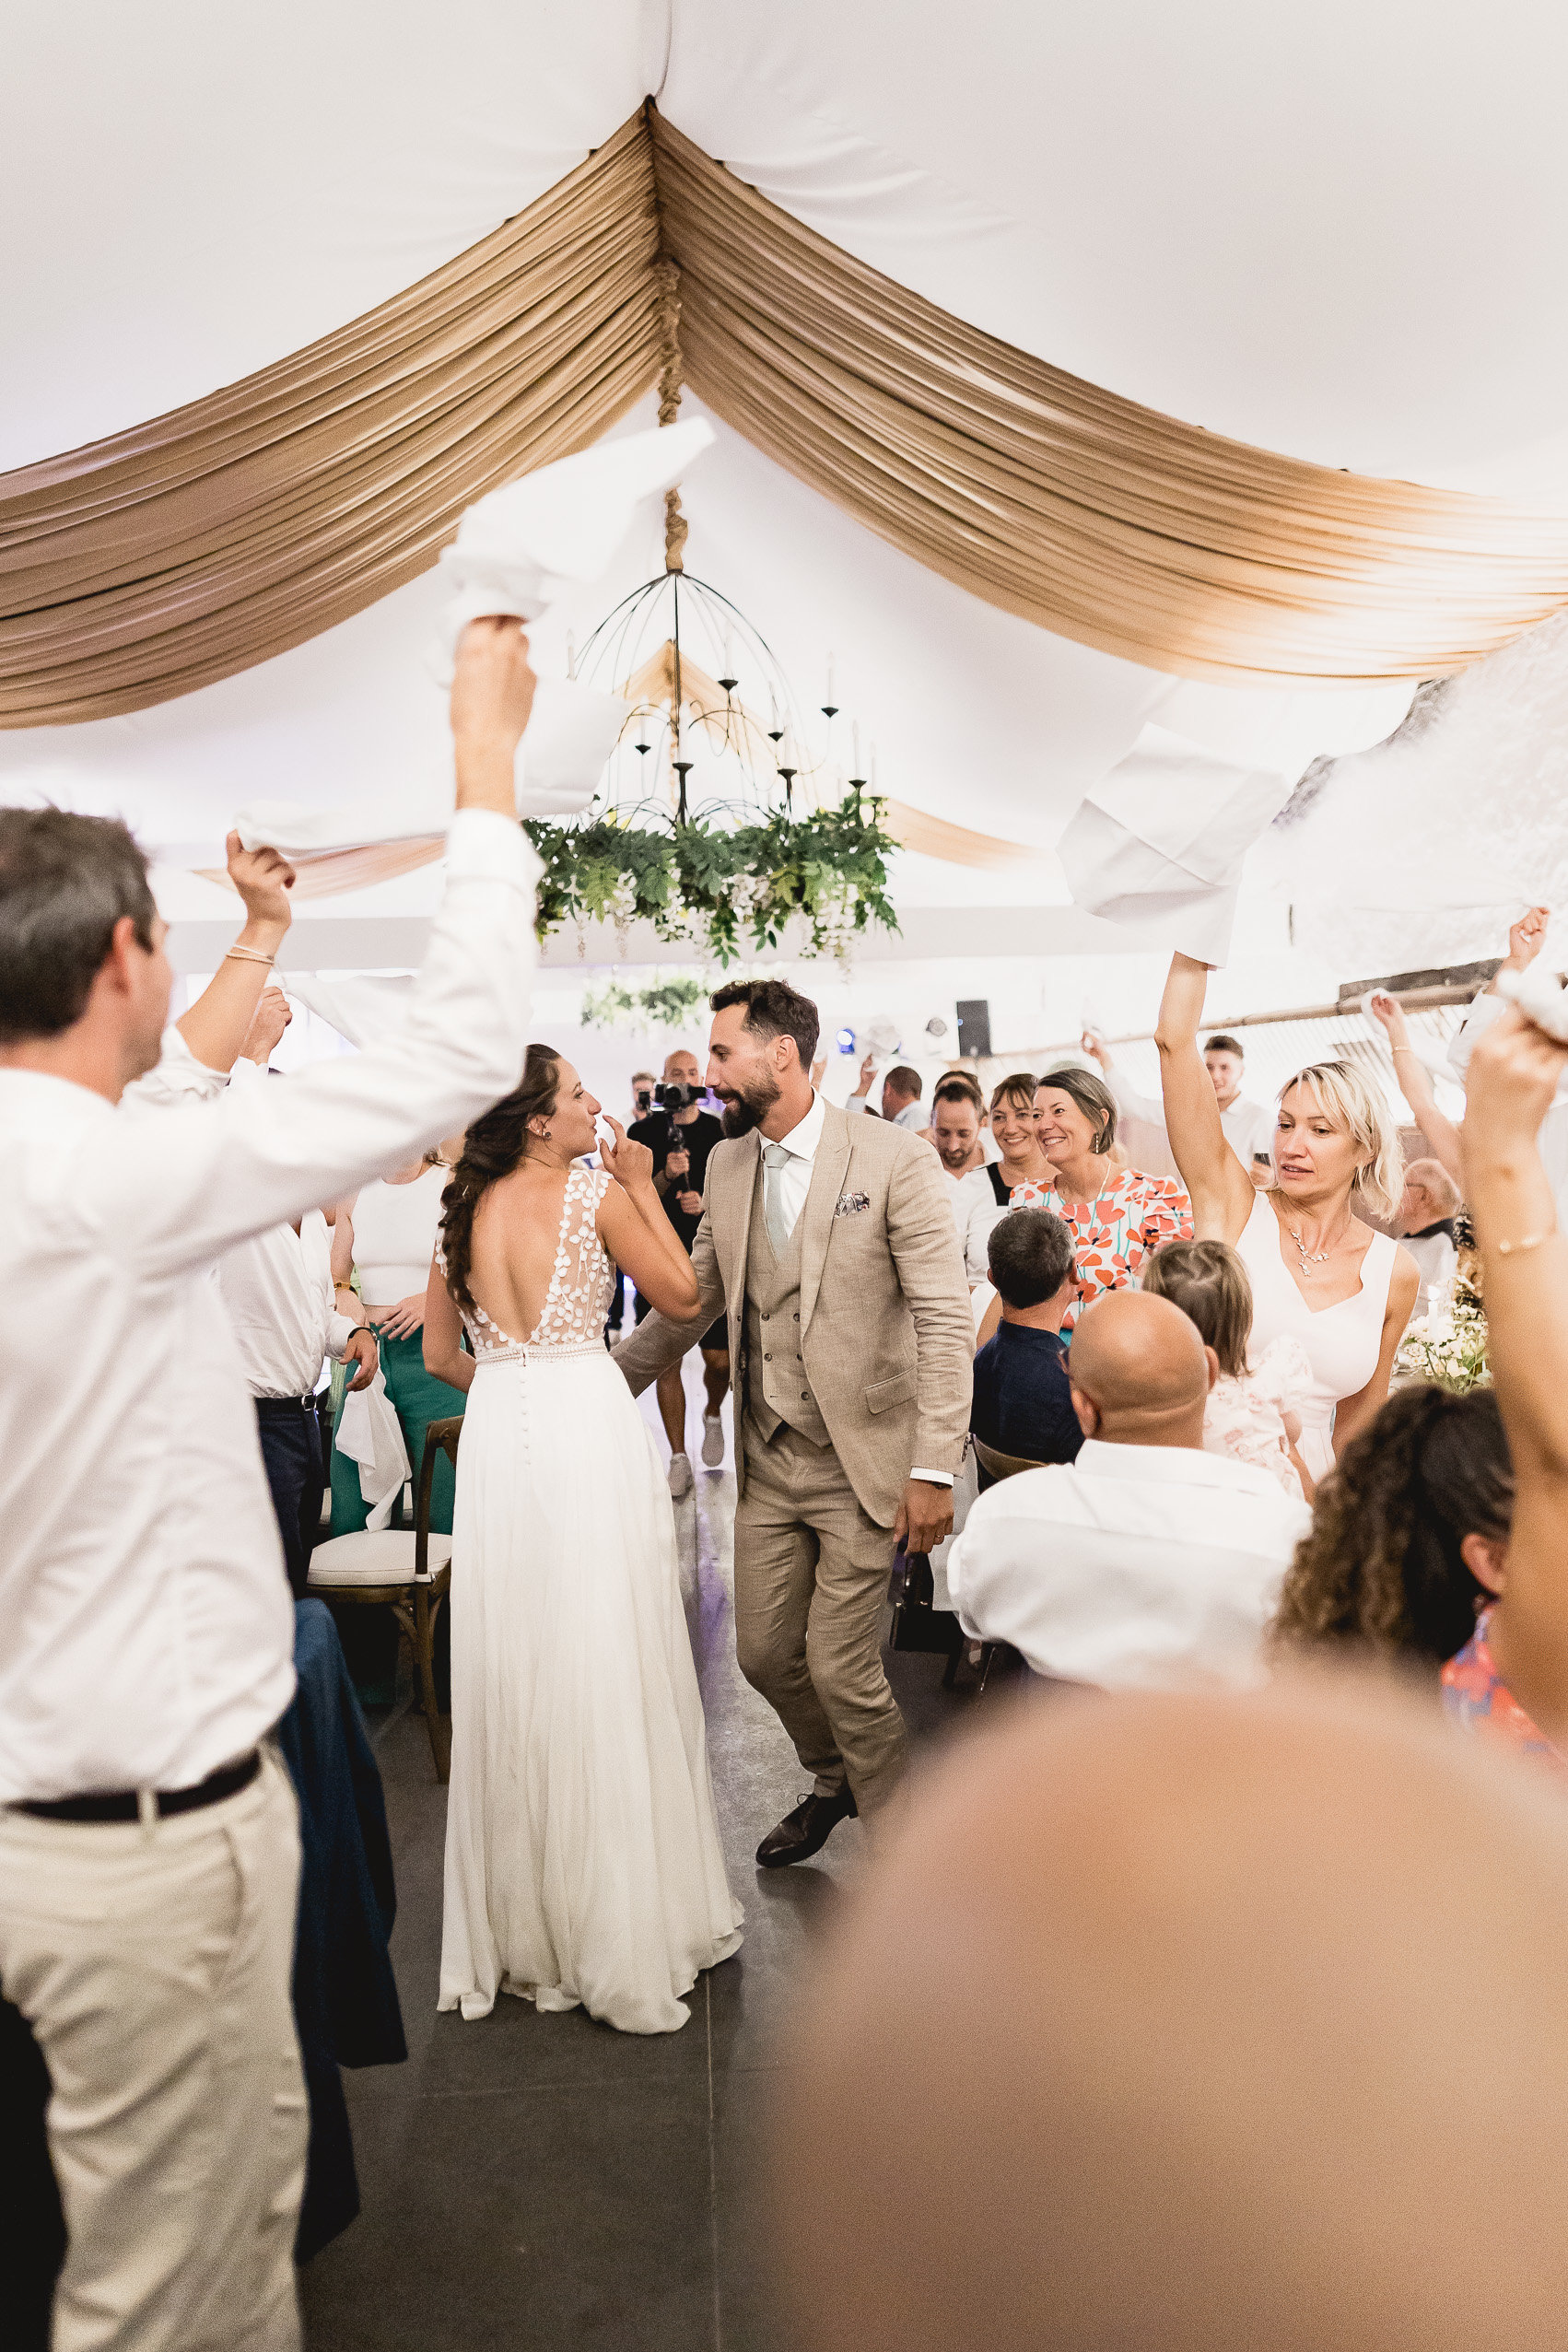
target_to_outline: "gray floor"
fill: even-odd
[[[490,2347],[630,2346],[645,2352],[787,2352],[767,2276],[765,2163],[769,2093],[790,2058],[789,2009],[802,1959],[864,1848],[860,1825],[844,1822],[814,1863],[768,1874],[755,1868],[755,1842],[808,1787],[776,1717],[737,1674],[731,1630],[733,1480],[729,1469],[697,1474],[697,1494],[677,1507],[690,1619],[707,1705],[711,1759],[730,1877],[748,1913],[742,1952],[698,1982],[688,2026],[673,2036],[626,2037],[577,2014],[544,2016],[505,1995],[488,2020],[436,2015],[445,1793],[435,1782],[423,1720],[401,1707],[377,1727],[396,1860],[400,1909],[393,1947],[411,2053],[406,2065],[345,2076],[361,2184],[361,2218],[302,2275],[310,2352],[489,2352]],[[901,1703],[925,1741],[964,1717],[967,1698],[940,1691],[940,1658],[892,1660]]]

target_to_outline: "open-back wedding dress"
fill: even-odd
[[[696,1973],[736,1950],[742,1913],[725,1880],[707,1757],[704,1717],[681,1594],[670,1492],[653,1439],[603,1340],[613,1278],[594,1222],[608,1176],[574,1163],[568,1178],[552,1280],[534,1334],[518,1343],[484,1315],[464,1318],[476,1361],[457,1464],[451,1599],[452,1746],[439,2007],[487,2016],[500,1989],[533,1999],[542,2011],[579,2006],[623,2030],[657,2033],[680,2028]]]

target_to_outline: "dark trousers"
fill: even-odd
[[[310,1552],[320,1524],[325,1478],[319,1422],[314,1407],[296,1398],[255,1399],[261,1448],[283,1546],[289,1584],[296,1599],[305,1596]]]

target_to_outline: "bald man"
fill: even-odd
[[[1560,1787],[1522,1761],[1454,1736],[1432,1706],[1387,1688],[1321,1677],[1260,1693],[1083,1697],[1012,1709],[914,1791],[843,1919],[778,2078],[782,2112],[767,2172],[793,2308],[784,2338],[799,2352],[1559,2352],[1568,2330],[1568,2023],[1561,1960],[1568,1945],[1568,1811]]]
[[[1036,1672],[1111,1690],[1208,1680],[1239,1688],[1259,1679],[1261,1640],[1296,1544],[1311,1521],[1305,1502],[1288,1497],[1270,1473],[1203,1446],[1204,1412],[1218,1364],[1189,1319],[1167,1299],[1124,1290],[1105,1294],[1081,1315],[1067,1359],[1072,1405],[1085,1440],[1074,1461],[1020,1473],[980,1495],[947,1559],[952,1602],[971,1639],[1011,1643]]]

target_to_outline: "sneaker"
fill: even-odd
[[[693,1488],[693,1474],[688,1456],[683,1452],[672,1457],[669,1471],[669,1484],[672,1496],[678,1500],[689,1495]]]
[[[701,1455],[704,1467],[716,1468],[721,1466],[724,1456],[724,1439],[721,1417],[705,1414]]]

